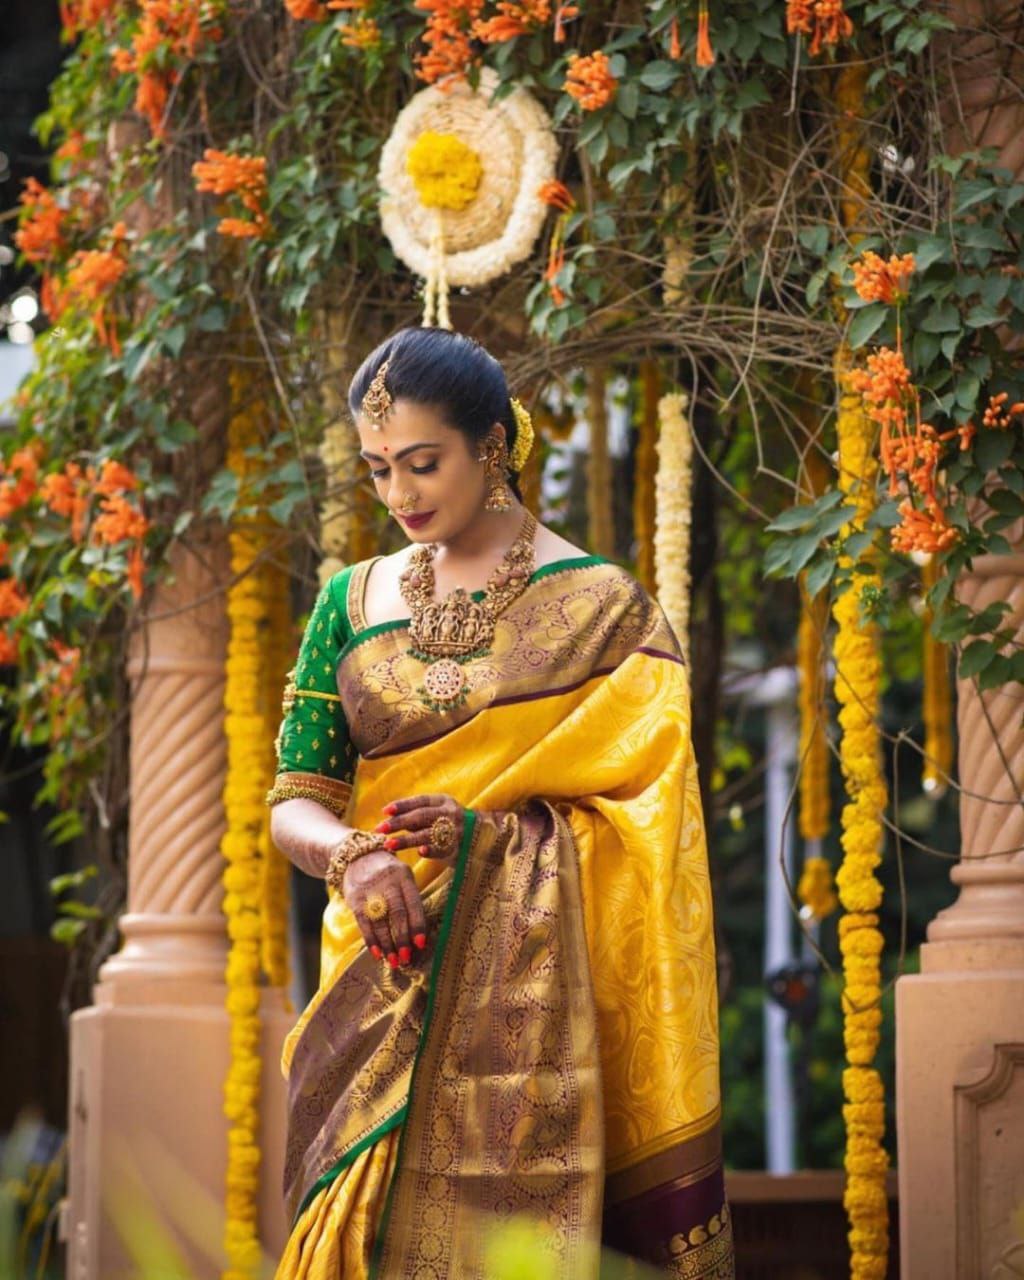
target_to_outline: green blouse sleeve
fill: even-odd
[[[330,579],[319,592],[302,639],[295,668],[289,675],[284,694],[283,716],[276,742],[278,779],[270,798],[286,799],[289,795],[280,793],[286,774],[293,782],[283,790],[294,792],[298,775],[304,775],[308,782],[304,795],[319,787],[318,779],[333,780],[325,784],[324,795],[340,799],[343,793],[336,784],[351,784],[357,756],[351,742],[337,687],[336,672],[339,656],[348,638],[344,602],[349,573],[348,569]]]

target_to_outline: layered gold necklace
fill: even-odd
[[[464,588],[457,587],[442,600],[434,600],[435,585],[434,562],[437,552],[437,543],[417,547],[400,579],[400,590],[411,614],[410,633],[412,644],[407,653],[427,665],[418,692],[425,704],[440,712],[464,705],[470,688],[464,666],[473,659],[489,655],[498,617],[529,585],[535,562],[534,536],[538,527],[534,516],[526,510],[519,533],[487,581],[482,600],[476,601]]]

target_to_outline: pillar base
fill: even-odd
[[[115,999],[78,1012],[71,1018],[70,1145],[69,1189],[65,1216],[69,1280],[134,1280],[143,1275],[189,1276],[192,1280],[218,1280],[224,1264],[223,1245],[227,1124],[222,1108],[222,1086],[229,1064],[229,1023],[221,985],[218,1004],[189,1007],[170,1003],[124,1006]],[[286,1086],[279,1067],[282,1043],[295,1021],[277,990],[266,990],[263,1004],[260,1202],[261,1239],[270,1275],[289,1234],[281,1192],[285,1140]]]
[[[1019,1217],[1024,1199],[1024,969],[982,969],[987,944],[958,945],[931,943],[924,949],[928,972],[899,978],[896,989],[897,1060],[896,1064],[901,1276],[906,1280],[1008,1280],[1024,1273],[1024,1224]]]
[[[134,912],[123,915],[118,922],[124,945],[101,966],[94,996],[98,1004],[223,1005],[224,979],[228,950],[225,919],[222,913],[199,914],[145,913]]]

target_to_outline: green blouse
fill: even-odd
[[[355,769],[356,753],[351,742],[336,683],[336,670],[341,652],[350,637],[345,601],[352,565],[331,578],[319,592],[304,633],[296,664],[285,691],[282,721],[276,743],[278,773],[312,774],[351,784]]]

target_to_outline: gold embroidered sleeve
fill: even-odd
[[[305,630],[296,663],[286,682],[282,704],[282,719],[276,742],[278,777],[268,797],[268,804],[292,797],[295,788],[319,789],[319,795],[311,796],[335,811],[342,800],[341,787],[350,789],[356,759],[337,687],[336,672],[339,655],[347,639],[344,609],[346,570],[326,583],[318,595]]]

